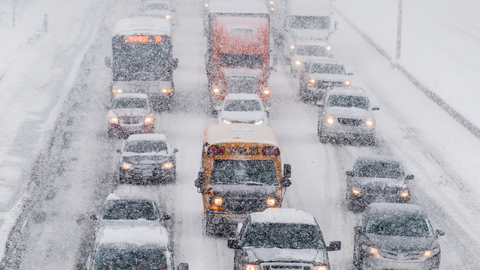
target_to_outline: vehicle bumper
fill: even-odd
[[[109,124],[108,128],[108,132],[112,134],[116,134],[127,135],[141,133],[153,133],[155,128],[154,129],[154,124],[150,124],[146,125],[147,124],[137,125],[118,125]]]
[[[162,167],[163,164],[152,166],[144,166],[140,167],[134,165],[134,169],[125,170],[127,169],[120,168],[120,176],[124,179],[142,181],[140,180],[161,179],[167,179],[175,176],[175,166],[167,169]]]
[[[341,125],[327,126],[324,125],[323,128],[324,135],[330,137],[334,137],[348,139],[352,139],[370,137],[375,136],[375,128],[360,127],[342,126]]]
[[[381,270],[385,269],[400,270],[408,269],[417,270],[427,270],[439,267],[440,263],[440,258],[439,254],[431,258],[423,261],[420,260],[416,261],[410,261],[390,260],[381,258],[379,259],[370,256],[364,259],[365,266],[364,269]]]

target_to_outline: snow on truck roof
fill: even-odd
[[[210,1],[209,6],[210,13],[220,13],[241,14],[268,14],[268,11],[264,3],[260,1]]]
[[[252,223],[289,223],[302,224],[317,225],[315,219],[312,215],[300,210],[292,209],[288,209],[282,208],[284,209],[268,209],[262,212],[252,213],[250,214]]]
[[[205,142],[209,144],[246,142],[268,144],[274,145],[278,147],[278,143],[275,137],[274,132],[270,127],[261,125],[243,124],[221,124],[217,125],[212,125],[208,127],[205,131]]]
[[[100,245],[122,245],[126,244],[139,246],[152,245],[163,247],[167,248],[169,240],[167,232],[165,228],[159,225],[152,225],[150,226],[106,226],[101,228],[99,232],[100,237],[99,242]]]
[[[113,35],[134,35],[138,34],[151,35],[171,35],[171,27],[170,22],[165,19],[143,16],[139,17],[134,17],[126,19],[119,20],[116,24]]]

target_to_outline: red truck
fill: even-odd
[[[264,3],[260,1],[210,1],[207,27],[208,49],[206,55],[206,66],[211,110],[214,115],[228,93],[257,93],[268,108],[271,93],[268,79],[271,69],[269,64],[270,56],[270,16]]]

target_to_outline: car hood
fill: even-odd
[[[372,112],[367,110],[351,107],[326,107],[325,111],[326,115],[332,115],[336,117],[355,118],[359,119],[363,119],[368,118],[368,117],[373,118],[373,116]]]
[[[435,242],[437,240],[433,237],[415,237],[393,236],[387,236],[381,235],[367,234],[366,237],[368,242],[367,244],[374,246],[379,249],[388,250],[396,250],[408,252],[409,251],[419,251],[438,247]]]
[[[359,177],[352,180],[356,183],[357,183],[362,186],[367,187],[375,187],[381,189],[383,189],[387,187],[396,187],[400,188],[405,186],[406,184],[404,179],[400,179],[380,178],[373,178]]]
[[[276,193],[277,186],[269,186],[247,185],[242,184],[234,185],[228,185],[218,184],[212,186],[214,194],[223,196],[228,197],[249,197],[266,196],[271,195]]]
[[[344,82],[348,80],[348,76],[343,74],[332,74],[316,73],[312,73],[314,74],[309,74],[309,78],[311,78],[317,80],[325,80],[337,82]]]
[[[130,109],[114,109],[110,111],[116,116],[120,118],[128,118],[143,117],[151,113],[150,110],[145,109],[134,108]]]
[[[321,263],[326,263],[326,255],[324,250],[308,249],[291,249],[269,248],[246,248],[246,252],[250,261],[273,262],[306,262],[310,263],[314,262]]]
[[[293,35],[296,40],[324,40],[328,39],[329,33],[330,35],[329,30],[325,30],[307,29],[292,29],[292,31]]]
[[[223,118],[230,120],[250,121],[259,120],[264,118],[264,112],[262,111],[256,111],[238,112],[222,111],[220,117]]]

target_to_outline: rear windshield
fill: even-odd
[[[328,99],[327,106],[328,107],[353,107],[362,109],[367,110],[369,109],[369,102],[368,98],[360,96],[335,95],[330,95]]]
[[[226,100],[225,103],[224,110],[227,111],[259,111],[262,109],[258,100]]]
[[[423,217],[419,216],[405,215],[392,215],[390,216],[375,216],[371,218],[368,222],[366,229],[367,233],[379,235],[395,236],[418,237],[428,237],[432,235],[430,228],[431,227],[427,219]]]
[[[401,165],[397,163],[383,162],[379,161],[372,163],[362,162],[358,162],[355,167],[354,172],[355,172],[355,176],[359,177],[378,178],[393,178],[395,179],[404,177],[404,173],[403,169]]]
[[[273,160],[215,160],[212,171],[211,180],[211,184],[247,184],[272,185],[277,184],[277,172]]]
[[[139,219],[152,220],[157,220],[159,217],[154,205],[150,202],[145,200],[132,201],[120,200],[113,200],[107,202],[104,206],[102,217],[105,220],[135,220]]]
[[[262,223],[255,223],[251,225],[245,238],[245,246],[251,247],[262,248],[298,249],[323,249],[324,247],[321,233],[317,226],[304,224]]]
[[[135,250],[123,249],[99,249],[95,255],[95,259],[94,270],[110,270],[114,269],[131,270],[167,270],[168,266],[165,251],[156,249],[139,249]]]
[[[163,151],[167,151],[167,146],[165,142],[161,141],[156,141],[146,140],[144,141],[130,141],[126,143],[124,150],[124,152],[143,153],[157,153]]]
[[[148,109],[148,103],[146,99],[136,98],[118,98],[114,100],[113,108],[115,109],[130,108],[135,108]]]

